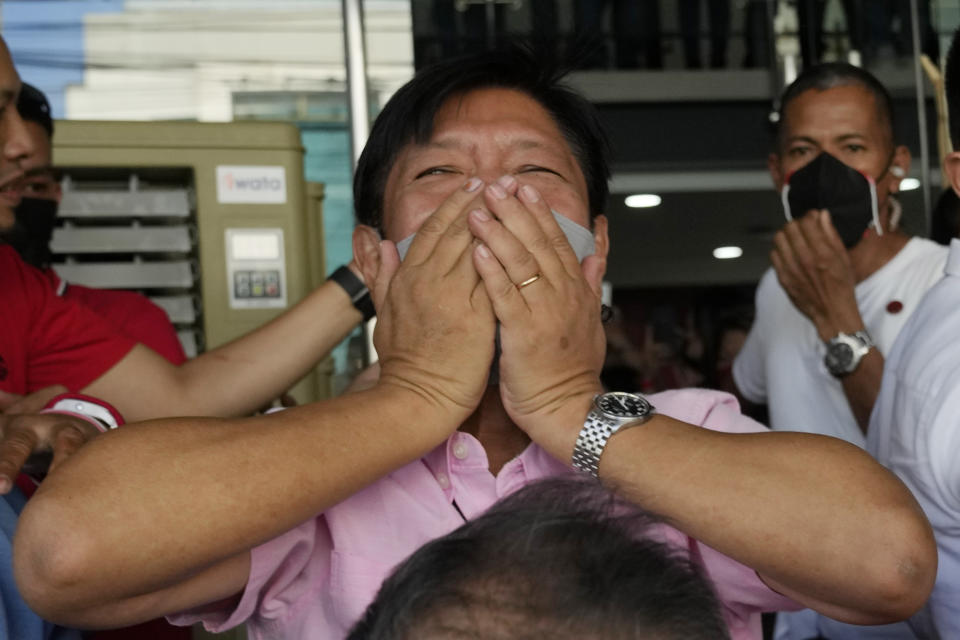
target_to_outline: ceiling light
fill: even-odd
[[[654,194],[634,194],[626,197],[625,202],[626,206],[633,208],[648,208],[657,206],[661,204],[661,196]]]
[[[900,191],[906,191],[915,190],[921,187],[920,179],[909,177],[901,180],[900,185]]]
[[[721,246],[723,247],[718,247],[713,250],[713,256],[717,259],[734,259],[742,256],[743,252],[741,248],[737,246]]]

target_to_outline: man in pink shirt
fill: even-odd
[[[731,395],[701,390],[672,391],[645,399],[632,394],[603,394],[599,379],[604,347],[599,295],[608,249],[606,144],[592,108],[537,59],[515,52],[445,62],[423,70],[391,99],[373,127],[356,175],[354,252],[377,307],[381,378],[368,390],[262,417],[234,420],[191,418],[160,420],[113,432],[92,442],[52,473],[22,515],[15,551],[16,578],[26,600],[46,618],[76,626],[122,625],[163,613],[218,630],[246,622],[251,638],[342,638],[361,615],[392,568],[421,546],[481,514],[500,498],[535,480],[582,469],[674,527],[667,537],[704,569],[716,591],[733,638],[759,638],[759,612],[803,605],[852,622],[881,623],[911,615],[930,591],[936,563],[929,526],[907,489],[856,447],[819,435],[767,432],[741,415]]]

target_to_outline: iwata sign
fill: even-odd
[[[283,204],[287,202],[285,170],[283,166],[237,166],[221,165],[216,167],[217,189],[217,199],[219,203],[235,204],[239,203],[264,204]]]

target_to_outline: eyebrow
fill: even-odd
[[[802,135],[792,136],[786,139],[787,144],[791,144],[797,142],[806,142],[815,145],[819,145],[818,141],[808,136]],[[845,141],[853,139],[868,139],[864,133],[854,132],[840,135],[832,139],[835,141]]]
[[[470,148],[471,145],[455,138],[445,140],[429,142],[418,147],[425,150],[435,149],[446,150],[465,150]],[[530,138],[522,138],[515,141],[511,141],[509,146],[520,150],[539,149],[551,150],[551,145],[543,141]]]

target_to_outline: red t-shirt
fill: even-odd
[[[42,272],[24,263],[13,248],[0,245],[0,390],[21,394],[29,393],[54,384],[63,384],[71,391],[80,391],[123,358],[136,344],[135,340],[123,335],[96,313],[74,301],[59,298]]]
[[[138,341],[130,338],[143,330],[154,333],[158,318],[154,311],[162,315],[169,333],[176,336],[162,311],[144,298],[135,294],[98,296],[97,293],[113,294],[122,292],[100,292],[85,288],[61,298],[43,272],[25,264],[11,247],[0,245],[0,389],[13,393],[24,394],[58,383],[73,391],[81,390],[124,357]],[[130,628],[106,633],[103,638],[145,638],[187,640],[190,636],[190,629],[176,628],[161,619]],[[161,340],[142,341],[172,361],[177,357],[181,363],[185,358],[178,342],[175,351]],[[129,325],[136,330],[124,335],[119,329]],[[97,311],[111,317],[114,322],[107,322]],[[93,291],[92,304],[83,300]]]
[[[142,295],[129,291],[89,288],[84,286],[63,283],[59,277],[51,268],[45,272],[57,292],[64,286],[62,294],[64,298],[76,301],[94,311],[117,329],[121,333],[148,347],[173,364],[180,366],[187,359],[175,330],[165,311]]]

